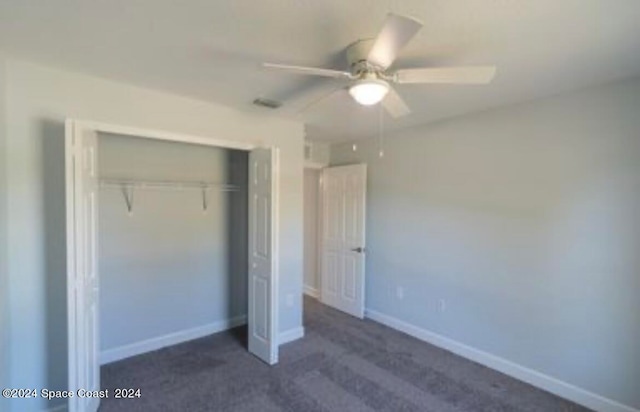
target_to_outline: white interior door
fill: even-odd
[[[274,364],[278,362],[277,317],[277,241],[274,228],[277,224],[277,204],[276,191],[278,164],[278,153],[276,149],[261,149],[250,151],[249,162],[250,169],[249,176],[249,283],[248,341],[249,351],[268,364]]]
[[[359,318],[364,318],[365,264],[365,240],[366,178],[367,172],[365,164],[324,168],[322,178],[322,215],[321,302]]]
[[[98,314],[97,231],[97,133],[93,130],[83,128],[70,119],[65,125],[66,141],[66,167],[67,179],[66,198],[67,202],[68,294],[68,334],[69,390],[74,391],[81,389],[92,391],[100,389],[99,361]],[[96,412],[99,405],[99,399],[74,396],[69,401],[69,412]]]

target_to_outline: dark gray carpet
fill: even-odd
[[[584,408],[369,320],[362,321],[343,314],[307,298],[305,302],[305,338],[281,347],[279,365],[270,368],[245,350],[246,332],[239,328],[107,365],[102,368],[102,385],[113,393],[113,388],[140,388],[140,399],[103,399],[100,412],[155,411],[197,412],[204,411],[316,412],[333,411],[383,411],[387,412],[412,411],[455,412],[496,411],[588,411]]]

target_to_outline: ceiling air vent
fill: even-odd
[[[271,109],[275,109],[279,108],[282,104],[283,103],[274,100],[263,98],[256,98],[253,102],[254,105]]]

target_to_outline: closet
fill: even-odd
[[[248,164],[249,152],[222,148],[103,133],[98,133],[98,268],[100,276],[99,309],[100,363],[107,363],[246,323],[248,303]]]
[[[203,336],[247,323],[247,350],[270,366],[278,362],[278,345],[279,218],[278,214],[280,170],[279,148],[241,139],[230,140],[72,119],[65,120],[65,193],[67,266],[68,390],[100,391],[100,365]],[[74,397],[69,400],[69,411],[98,410],[100,398]]]

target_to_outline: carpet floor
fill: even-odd
[[[102,387],[112,394],[115,388],[139,388],[141,397],[132,399],[103,399],[99,412],[200,412],[207,411],[262,412],[401,411],[463,412],[480,411],[520,411],[525,412],[582,411],[586,409],[563,399],[372,321],[356,319],[325,306],[312,299],[305,298],[305,338],[281,346],[279,363],[271,368],[246,351],[246,329],[238,328],[106,365],[101,370]]]

